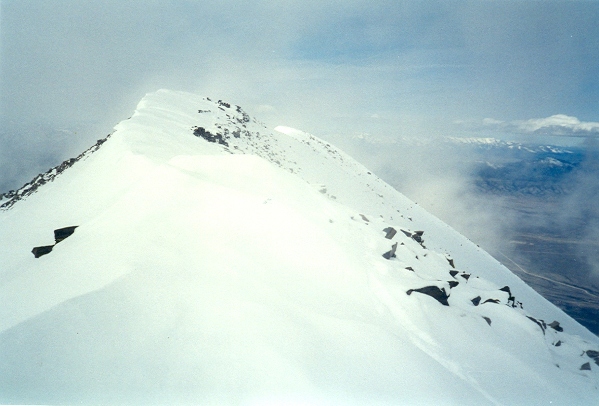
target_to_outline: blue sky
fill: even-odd
[[[131,114],[143,94],[163,87],[185,90],[227,100],[244,107],[270,125],[290,125],[324,137],[336,133],[350,136],[360,133],[390,136],[477,135],[553,141],[552,135],[598,136],[599,128],[599,82],[599,1],[434,1],[127,1],[1,0],[0,5],[0,188],[15,187],[35,174],[75,154],[107,134],[114,125]],[[526,124],[535,119],[536,127]]]

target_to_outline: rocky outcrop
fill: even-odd
[[[599,351],[592,350],[588,350],[584,352],[588,357],[593,359],[595,363],[599,366]]]
[[[78,226],[69,226],[58,229],[54,230],[55,245],[53,245],[34,247],[32,250],[33,255],[38,258],[49,253],[53,250],[54,246],[59,243],[73,234],[75,230]]]
[[[383,254],[383,256],[384,258],[389,260],[389,259],[397,257],[395,253],[397,248],[398,243],[394,243],[392,246],[391,250]]]
[[[193,134],[197,137],[203,138],[207,141],[224,145],[228,147],[228,143],[223,135],[219,133],[214,134],[202,127],[193,127]]]
[[[393,239],[397,232],[393,227],[388,227],[383,230],[386,233],[385,236],[386,239]]]
[[[432,286],[428,286],[417,289],[411,289],[407,291],[407,295],[411,295],[414,292],[416,292],[427,295],[432,297],[440,303],[445,306],[450,306],[447,300],[449,297],[446,292],[444,288],[440,288],[434,285]]]
[[[86,150],[75,158],[71,158],[64,161],[59,165],[50,169],[46,172],[38,175],[32,180],[17,190],[12,190],[6,193],[0,194],[0,202],[5,201],[0,206],[0,210],[8,210],[16,203],[21,200],[36,192],[39,187],[49,182],[53,182],[56,177],[79,161],[86,158],[99,149],[102,145],[110,136],[110,133],[106,138],[97,140],[96,144]]]
[[[55,242],[58,243],[62,241],[72,235],[78,226],[68,226],[70,227],[66,227],[54,230],[54,232]]]
[[[43,246],[35,247],[31,250],[36,259],[51,252],[54,246],[55,245],[51,245],[47,246]]]

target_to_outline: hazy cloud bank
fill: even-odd
[[[565,136],[587,138],[595,138],[599,137],[599,122],[588,122],[582,121],[575,117],[562,114],[558,114],[543,118],[537,118],[525,120],[505,121],[498,120],[491,118],[486,118],[479,122],[457,122],[457,124],[463,125],[469,128],[469,130],[477,130],[485,131],[489,130],[507,133],[543,135],[548,136]]]

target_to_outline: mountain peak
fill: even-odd
[[[342,151],[313,135],[283,126],[272,131],[235,104],[162,89],[143,98],[132,117],[116,125],[114,134],[46,181],[0,212],[0,352],[0,403],[210,403],[227,404],[280,402],[391,404],[438,403],[447,404],[592,404],[599,399],[599,339],[543,298],[477,246],[400,194]]]

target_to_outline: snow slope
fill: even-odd
[[[282,126],[273,133],[237,106],[184,93],[162,90],[144,97],[133,116],[117,125],[113,134],[64,170],[52,171],[0,202],[0,403],[267,404],[527,404],[599,404],[599,339],[552,305],[478,247],[404,197],[350,157],[315,136]],[[54,245],[53,230],[78,225],[73,234],[36,259],[31,248]],[[391,238],[385,238],[391,227],[398,232]]]

